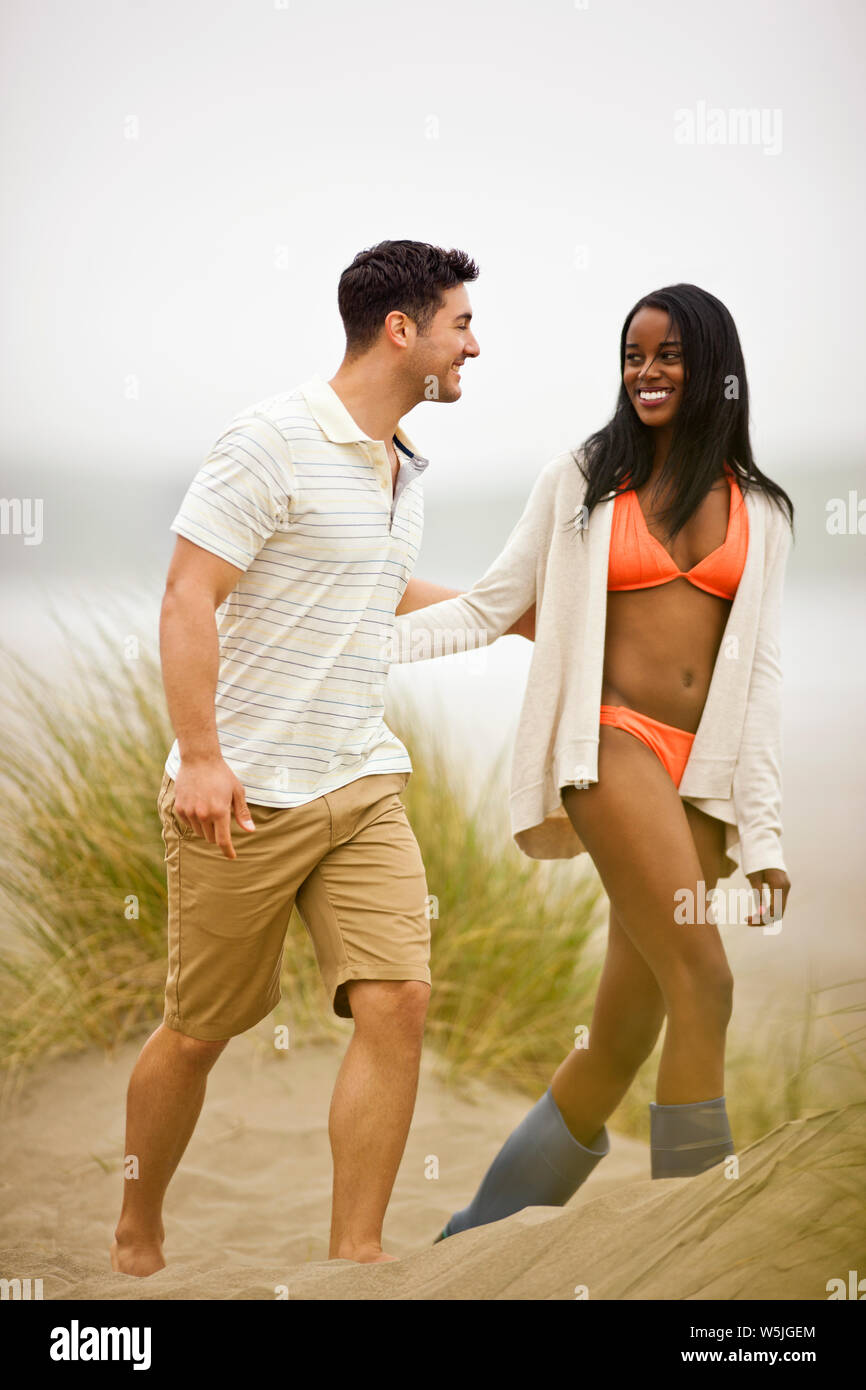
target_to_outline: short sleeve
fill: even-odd
[[[278,426],[265,415],[253,413],[235,418],[218,440],[191,483],[170,529],[245,571],[276,530],[287,527],[294,488],[293,467],[288,444]]]

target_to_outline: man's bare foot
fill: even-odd
[[[116,1235],[111,1247],[110,1256],[112,1269],[116,1272],[136,1277],[146,1277],[165,1267],[165,1262],[162,1251],[162,1241],[137,1241],[120,1238]]]
[[[381,1246],[377,1244],[370,1244],[361,1246],[354,1246],[344,1245],[340,1247],[337,1254],[331,1258],[352,1260],[361,1263],[379,1263],[396,1261],[397,1257],[388,1254],[382,1251]]]

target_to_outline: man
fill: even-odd
[[[409,580],[421,540],[423,459],[398,424],[423,399],[452,402],[461,398],[460,368],[479,353],[466,286],[479,272],[468,255],[410,241],[387,241],[359,254],[341,276],[337,299],[346,334],[345,358],[330,382],[318,378],[256,404],[235,417],[196,476],[171,527],[178,535],[161,608],[160,645],[164,686],[176,740],[168,755],[158,803],[166,849],[169,953],[164,1021],[141,1050],[128,1090],[124,1199],[111,1253],[115,1271],[145,1277],[164,1266],[161,1203],[202,1108],[208,1072],[230,1038],[252,1027],[276,1006],[285,930],[295,903],[308,928],[334,1012],[355,1022],[333,1094],[329,1128],[334,1165],[330,1257],[366,1262],[389,1260],[381,1245],[383,1220],[413,1113],[430,980],[427,887],[421,855],[399,798],[412,770],[408,752],[383,722],[387,640],[399,602],[403,612],[457,592]]]

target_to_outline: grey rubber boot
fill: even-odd
[[[606,1126],[601,1128],[588,1147],[581,1145],[570,1132],[549,1088],[507,1140],[489,1168],[472,1202],[450,1218],[438,1240],[465,1230],[500,1220],[528,1206],[563,1206],[611,1148]]]
[[[726,1109],[725,1096],[708,1101],[676,1105],[660,1105],[650,1102],[651,1140],[651,1175],[653,1179],[694,1176],[719,1163],[735,1151]]]

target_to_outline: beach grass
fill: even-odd
[[[0,830],[3,860],[0,905],[0,1066],[7,1095],[33,1067],[55,1056],[93,1047],[110,1050],[155,1028],[161,1019],[165,968],[166,897],[162,843],[156,801],[171,735],[156,653],[121,611],[112,621],[93,619],[92,637],[73,639],[56,618],[67,653],[63,677],[49,679],[4,650],[2,713],[6,742],[0,773]],[[414,769],[403,798],[427,868],[434,982],[426,1035],[440,1073],[454,1086],[475,1078],[501,1082],[537,1098],[589,1019],[604,946],[607,902],[587,855],[577,864],[530,861],[517,850],[508,832],[504,754],[484,784],[472,787],[437,731],[405,703],[388,711],[389,724],[411,750]],[[738,1142],[749,1142],[785,1119],[796,1118],[831,1095],[841,1104],[861,1098],[864,1072],[863,981],[853,980],[830,989],[811,987],[800,1011],[782,1021],[768,1013],[765,1034],[731,1032],[728,1065],[729,1108]],[[284,956],[281,1002],[272,1022],[289,1027],[293,1045],[349,1035],[352,1024],[332,1015],[303,923],[293,913]],[[658,1060],[658,1047],[610,1122],[614,1129],[645,1137]]]
[[[3,721],[7,733],[0,802],[4,886],[0,914],[0,1062],[8,1077],[52,1056],[95,1045],[110,1049],[160,1022],[165,971],[166,893],[161,832],[156,803],[166,753],[172,741],[156,653],[123,622],[94,619],[92,639],[73,639],[57,620],[68,657],[62,681],[46,679],[8,650],[4,652]],[[599,889],[589,877],[566,882],[485,833],[490,807],[485,788],[478,788],[478,810],[469,806],[433,735],[406,709],[388,713],[412,748],[414,769],[404,799],[427,865],[435,979],[426,1035],[450,1077],[498,1075],[516,1082],[525,1068],[567,1048],[576,1007],[588,1008],[595,972],[586,966],[586,945],[598,920]],[[352,1024],[334,1017],[324,993],[311,944],[298,914],[292,914],[284,957],[282,1002],[275,1015],[298,1043],[345,1034]]]

